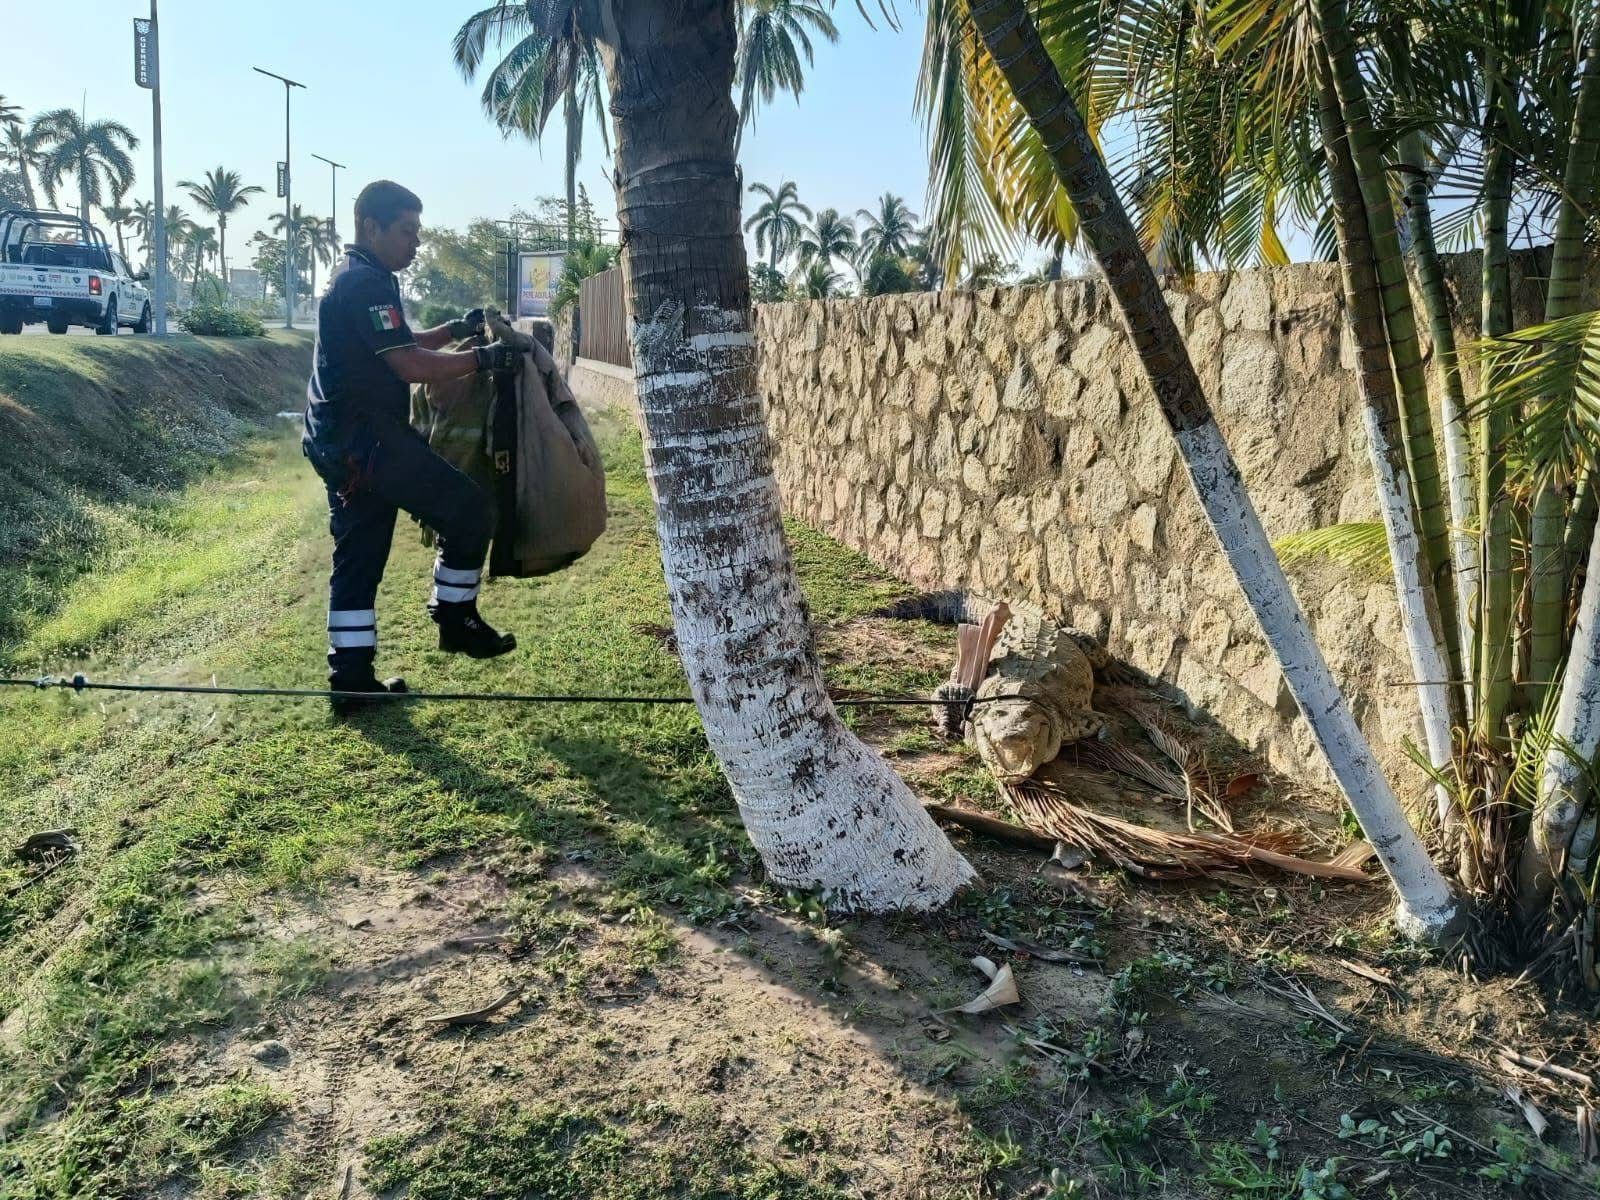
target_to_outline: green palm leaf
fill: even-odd
[[[1522,477],[1534,483],[1574,478],[1581,470],[1600,464],[1600,312],[1596,310],[1519,330],[1505,338],[1480,340],[1467,348],[1467,353],[1480,364],[1480,377],[1493,382],[1489,390],[1474,402],[1474,415],[1492,412],[1505,413],[1513,441],[1509,446],[1495,448]]]
[[[1273,547],[1284,567],[1316,558],[1335,562],[1358,574],[1379,577],[1387,575],[1391,568],[1386,532],[1381,522],[1348,522],[1288,535],[1274,540]]]

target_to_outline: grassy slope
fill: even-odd
[[[305,334],[276,333],[265,339],[234,340],[175,337],[167,346],[148,339],[0,338],[0,660],[6,657],[24,629],[53,604],[67,581],[90,565],[104,565],[106,549],[172,532],[146,523],[162,518],[144,502],[205,471],[276,409],[297,406],[310,349]],[[58,630],[64,638],[96,636],[93,626]]]

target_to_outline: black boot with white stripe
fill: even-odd
[[[517,643],[514,635],[498,633],[478,613],[476,604],[480,578],[480,571],[445,567],[442,561],[436,561],[433,599],[429,606],[430,615],[439,628],[439,649],[449,653],[462,653],[477,659],[494,658],[514,650]]]
[[[373,705],[377,701],[365,699],[364,694],[407,692],[406,682],[398,677],[380,681],[375,675],[373,665],[376,653],[376,611],[370,609],[333,609],[328,613],[329,661],[328,683],[330,692],[340,693],[329,698],[334,716],[343,717]]]

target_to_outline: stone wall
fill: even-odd
[[[1102,285],[1074,279],[1037,287],[774,305],[757,310],[761,389],[768,407],[778,477],[788,510],[922,587],[963,587],[1033,603],[1106,641],[1115,655],[1176,689],[1278,769],[1312,782],[1325,782],[1325,770],[1201,512]],[[1311,265],[1200,277],[1168,298],[1270,537],[1342,521],[1377,519],[1335,265]],[[1409,667],[1391,582],[1320,562],[1290,572],[1319,642],[1390,776],[1413,796],[1423,786],[1401,743],[1418,728]],[[1461,311],[1477,312],[1475,260],[1450,263]],[[1519,308],[1531,309],[1530,285],[1519,284]]]

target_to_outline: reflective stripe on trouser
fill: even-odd
[[[488,495],[468,477],[438,456],[418,433],[401,424],[367,430],[351,440],[350,453],[342,461],[328,462],[317,455],[308,455],[327,484],[333,549],[329,596],[329,612],[366,614],[373,610],[391,546],[398,510],[409,512],[437,533],[439,549],[436,578],[471,579],[471,585],[447,582],[444,587],[475,590],[487,553],[493,518]],[[354,621],[335,638],[331,617],[329,663],[336,672],[372,664],[377,640],[372,629],[360,629]],[[359,474],[352,487],[351,472],[359,467]]]
[[[376,641],[375,609],[351,610],[329,610],[328,617],[328,636],[330,657],[341,651],[367,651],[369,655],[375,651]]]
[[[466,603],[475,601],[478,595],[481,571],[458,569],[445,566],[442,555],[435,558],[433,600],[437,603]]]

